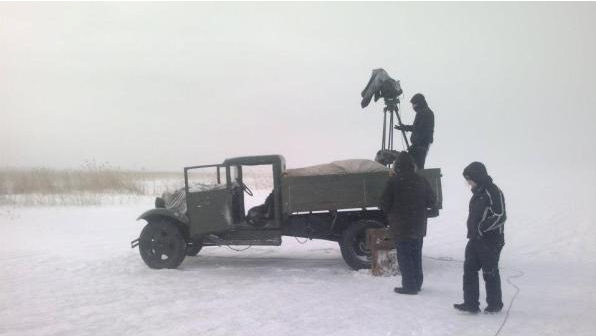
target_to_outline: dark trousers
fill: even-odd
[[[411,155],[415,162],[418,169],[424,169],[425,162],[426,158],[429,148],[430,145],[411,145],[408,149],[409,154]]]
[[[495,307],[502,307],[501,281],[498,266],[499,259],[503,244],[483,239],[470,239],[466,245],[465,256],[463,282],[464,304],[475,307],[479,307],[479,282],[478,271],[482,270],[484,280],[486,289],[486,299],[488,306]]]
[[[420,291],[423,282],[422,259],[422,254],[423,238],[413,239],[400,239],[396,238],[397,257],[402,279],[402,287],[406,289]]]

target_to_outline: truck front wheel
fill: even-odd
[[[367,245],[366,238],[366,230],[373,228],[383,228],[384,226],[381,222],[374,220],[359,220],[349,225],[343,233],[339,243],[342,256],[347,264],[354,270],[366,269],[370,269],[372,264],[370,250]]]
[[[139,251],[143,260],[150,268],[157,269],[169,268],[172,269],[177,268],[182,262],[186,255],[186,242],[178,226],[170,221],[163,219],[158,219],[149,222],[142,231],[139,240]]]

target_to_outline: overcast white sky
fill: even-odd
[[[324,3],[219,3],[0,3],[0,167],[37,167],[76,168],[85,160],[94,160],[125,168],[157,170],[178,170],[187,165],[217,163],[230,156],[278,153],[285,155],[289,168],[349,158],[372,158],[381,145],[382,104],[372,104],[362,111],[359,95],[374,68],[383,67],[403,84],[406,101],[416,92],[424,93],[436,116],[435,144],[431,148],[427,166],[462,168],[472,160],[482,160],[492,167],[546,167],[573,166],[596,167],[595,151],[596,61],[596,3]],[[410,123],[414,115],[408,103],[403,105],[403,118]]]

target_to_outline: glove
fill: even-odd
[[[403,125],[398,125],[394,126],[394,128],[401,131],[405,131],[407,130],[405,126]]]

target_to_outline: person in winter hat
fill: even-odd
[[[429,108],[425,98],[421,93],[416,93],[411,99],[412,106],[416,114],[413,125],[401,125],[395,126],[396,129],[404,131],[412,132],[410,137],[411,145],[408,149],[409,153],[413,157],[416,164],[419,169],[424,169],[425,161],[430,145],[434,140],[434,112]]]
[[[483,277],[485,282],[487,306],[485,312],[494,313],[499,312],[503,306],[501,288],[501,283],[498,265],[501,251],[504,245],[504,226],[507,218],[504,196],[502,192],[493,182],[492,178],[488,175],[486,167],[481,162],[472,162],[463,170],[463,176],[471,187],[472,195],[469,205],[469,213],[467,223],[467,234],[468,242],[465,249],[464,271],[463,280],[464,302],[460,304],[455,304],[454,308],[463,311],[475,313],[480,311],[479,306],[479,282],[478,271],[482,270]]]
[[[436,196],[427,180],[416,173],[412,157],[406,152],[400,152],[393,166],[395,174],[390,177],[382,194],[380,207],[386,215],[396,243],[398,262],[402,278],[402,287],[395,287],[394,292],[401,294],[417,294],[421,289],[423,281],[422,260],[421,261],[423,240],[426,234],[427,224],[427,210],[436,207]]]

